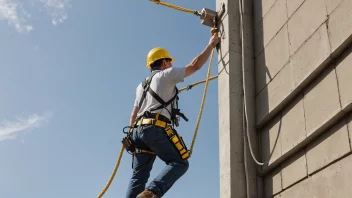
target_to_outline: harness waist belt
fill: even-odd
[[[171,124],[170,118],[169,120],[168,118],[164,116],[159,113],[151,113],[151,114],[144,117],[145,118],[151,118],[155,119],[158,115],[158,120],[160,120],[168,123]]]
[[[138,121],[136,125],[138,126],[143,125],[153,125],[161,127],[165,130],[170,140],[178,151],[179,151],[180,157],[183,159],[187,159],[190,157],[190,153],[189,153],[187,148],[181,136],[179,136],[177,132],[171,126],[171,124],[169,124],[160,120],[158,120],[150,118],[146,118]],[[143,152],[153,154],[155,153],[146,150],[142,150],[139,152]]]
[[[146,119],[142,119],[138,121],[136,125],[138,126],[141,125],[153,125],[164,128],[168,135],[170,135],[174,132],[173,131],[170,125],[170,124],[167,123],[160,120],[156,120],[151,118],[144,118]]]

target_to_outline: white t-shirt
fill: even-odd
[[[153,77],[150,86],[151,89],[165,102],[169,101],[174,96],[176,92],[175,87],[177,83],[184,81],[185,71],[185,67],[172,67],[162,71],[160,70],[153,71],[152,74],[157,73]],[[137,114],[137,117],[145,112],[158,107],[160,104],[148,91],[142,105]],[[134,105],[138,107],[141,98],[143,94],[143,88],[141,82],[136,89],[136,97]],[[156,110],[150,113],[162,112],[160,114],[170,119],[171,117],[170,113],[171,111],[171,104],[167,106],[168,111],[164,108]],[[146,78],[149,79],[149,77]]]

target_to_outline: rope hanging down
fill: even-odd
[[[118,168],[120,164],[124,151],[124,147],[122,146],[121,145],[120,153],[117,161],[114,168],[113,172],[108,181],[106,185],[99,195],[98,194],[97,198],[101,198],[105,193],[108,189],[112,182],[116,174]]]
[[[198,16],[201,16],[201,13],[195,10],[191,10],[183,7],[174,5],[169,3],[163,2],[159,0],[149,0],[151,1],[159,5],[159,4],[162,5],[172,8],[185,12],[194,14]]]
[[[247,104],[247,100],[248,102],[246,95],[247,95],[246,91],[246,87],[245,68],[245,64],[244,59],[245,61],[244,52],[244,21],[243,17],[244,13],[243,8],[243,1],[241,0],[239,0],[240,8],[240,20],[241,30],[242,50],[242,65],[241,63],[242,69],[242,82],[243,88],[244,114],[243,118],[245,122],[245,129],[244,127],[247,137],[248,147],[249,147],[252,158],[257,165],[264,165],[264,163],[263,162],[259,162],[254,154],[252,147],[251,140],[249,132],[248,115]]]
[[[206,81],[205,79],[205,85],[202,100],[199,115],[198,113],[198,117],[194,134],[191,145],[190,150],[190,156],[192,156],[193,150],[194,145],[198,131],[199,126],[202,115],[203,110],[206,96],[208,87],[208,85],[210,78],[209,79],[212,65],[212,61],[214,54],[215,48],[213,48],[208,69]],[[217,33],[214,34],[217,36]]]

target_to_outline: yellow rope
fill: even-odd
[[[192,155],[194,145],[198,131],[199,126],[203,110],[206,96],[207,92],[208,85],[210,78],[209,79],[212,65],[212,61],[215,49],[214,47],[212,51],[212,52],[208,69],[206,81],[205,79],[205,86],[204,90],[201,104],[200,111],[198,115],[198,117],[194,134],[190,148],[190,155]]]
[[[98,194],[97,198],[101,198],[105,193],[109,187],[112,182],[114,177],[116,174],[118,168],[120,164],[120,162],[122,158],[124,150],[124,148],[122,145],[119,156],[114,169],[112,174],[109,179],[106,185],[99,195]]]
[[[199,12],[195,10],[191,10],[183,7],[174,5],[169,3],[163,2],[159,0],[149,0],[157,4],[163,5],[168,7],[172,8],[185,12],[194,14],[200,16],[200,13]]]
[[[187,90],[193,87],[202,83],[206,82],[206,80],[201,80],[203,81],[199,81],[190,85],[188,85],[188,86],[181,89],[178,91],[181,92]],[[209,81],[213,80],[217,78],[218,78],[217,74],[216,76],[213,76],[209,78]]]

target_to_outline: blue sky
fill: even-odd
[[[0,198],[23,198],[27,197],[46,198],[59,198],[96,197],[104,187],[115,165],[123,137],[122,128],[128,125],[135,94],[135,88],[142,79],[151,73],[145,68],[145,59],[149,50],[158,46],[165,47],[175,59],[174,66],[179,67],[187,64],[204,49],[210,37],[209,28],[201,24],[199,17],[155,4],[147,0],[129,1],[106,0],[102,1],[72,0],[0,0],[0,35],[1,39],[0,54],[1,59],[0,70],[0,156]],[[219,197],[218,110],[218,84],[216,79],[210,83],[203,115],[188,172],[179,180],[165,196],[169,198],[184,197]],[[180,107],[190,120],[186,122],[182,121],[178,130],[184,137],[186,144],[190,146],[194,131],[204,86],[203,84],[181,94]],[[124,198],[131,172],[131,156],[125,152],[122,161],[114,180],[103,198]],[[200,11],[203,7],[215,9],[215,0],[168,1],[168,2]],[[177,87],[181,88],[205,78],[209,61],[203,68]],[[164,167],[163,161],[157,159],[153,168],[150,179],[154,178]],[[215,54],[212,76],[217,74],[217,54]]]

